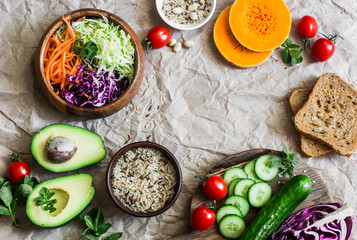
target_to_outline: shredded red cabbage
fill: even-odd
[[[117,99],[128,88],[130,81],[128,77],[123,77],[119,71],[114,71],[109,75],[108,71],[99,75],[98,75],[95,70],[92,71],[86,70],[87,65],[77,65],[79,70],[77,76],[67,75],[66,80],[72,83],[73,85],[66,89],[62,90],[59,88],[54,90],[59,92],[59,96],[67,102],[73,105],[80,107],[100,107]]]
[[[342,206],[338,203],[330,203],[328,204],[323,204],[303,209],[299,211],[292,215],[284,221],[277,231],[272,235],[271,239],[274,240],[348,240],[351,234],[352,227],[353,225],[352,216],[347,217],[343,220],[339,220],[337,219],[327,223],[320,227],[313,226],[309,227],[311,225],[315,222],[321,219],[329,213],[336,211],[336,210]]]

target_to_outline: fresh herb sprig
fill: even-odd
[[[100,207],[91,209],[86,215],[83,211],[79,216],[81,220],[85,223],[87,227],[81,235],[80,238],[85,237],[90,240],[100,240],[102,239],[102,235],[108,231],[108,229],[113,225],[109,223],[105,223],[104,217],[101,211],[101,207],[100,205],[98,206]],[[121,238],[122,234],[121,232],[110,235],[103,240],[117,240]]]
[[[56,209],[54,206],[57,202],[57,198],[56,200],[55,198],[51,200],[51,199],[55,194],[55,192],[52,192],[45,187],[42,187],[39,193],[40,195],[40,196],[35,198],[34,200],[36,201],[36,206],[40,206],[45,205],[43,209],[44,211],[48,211],[51,213],[57,210]]]
[[[287,38],[285,42],[282,45],[283,49],[284,47],[283,54],[283,62],[286,63],[291,63],[292,67],[293,66],[302,62],[303,60],[301,53],[303,50],[303,48],[298,45],[293,43],[291,39]]]
[[[80,38],[76,40],[74,44],[73,50],[75,54],[81,56],[82,58],[86,58],[91,59],[95,56],[96,56],[98,49],[97,45],[93,42],[91,41],[87,42],[82,45],[80,45],[80,40],[81,40]]]
[[[278,167],[280,171],[280,174],[285,178],[292,178],[293,176],[293,172],[294,168],[298,166],[301,160],[301,155],[295,152],[291,153],[283,143],[282,148],[282,157],[280,157],[276,155],[272,155],[272,156],[269,160],[270,163],[274,166]]]
[[[6,215],[12,217],[13,225],[18,228],[19,225],[19,220],[13,215],[16,209],[19,204],[24,204],[27,198],[32,191],[34,186],[39,183],[37,179],[33,177],[30,178],[27,174],[22,180],[19,180],[14,188],[12,188],[10,182],[4,178],[0,176],[0,200],[1,198],[0,205],[0,215]]]

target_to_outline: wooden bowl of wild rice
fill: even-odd
[[[180,193],[182,182],[182,176],[180,167],[174,155],[164,147],[158,144],[146,141],[148,142],[135,142],[124,147],[117,152],[109,164],[107,171],[107,187],[111,198],[116,205],[123,211],[131,215],[138,217],[149,217],[158,215],[166,211],[174,204]]]

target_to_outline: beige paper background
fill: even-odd
[[[179,41],[195,40],[195,47],[175,53],[168,47],[145,54],[145,75],[139,92],[128,106],[116,114],[104,119],[92,120],[83,120],[62,114],[50,106],[40,91],[34,76],[32,61],[40,37],[50,24],[63,13],[86,7],[103,9],[112,12],[124,19],[136,32],[140,39],[144,39],[150,28],[164,24],[157,14],[154,0],[98,0],[82,1],[76,0],[64,1],[28,0],[24,1],[2,0],[0,4],[0,83],[0,175],[5,177],[10,153],[17,152],[30,164],[33,175],[41,181],[60,176],[83,172],[93,175],[97,194],[89,207],[97,206],[101,202],[106,220],[114,224],[109,233],[123,231],[123,239],[165,239],[189,232],[189,210],[190,200],[199,184],[193,179],[196,174],[205,174],[211,167],[225,156],[253,148],[281,149],[281,144],[285,143],[291,150],[299,151],[298,137],[293,125],[287,99],[290,93],[297,88],[312,87],[318,76],[326,72],[334,72],[357,87],[357,2],[353,0],[317,0],[313,1],[293,0],[286,1],[292,15],[293,26],[290,36],[298,44],[297,23],[301,17],[308,14],[316,17],[322,33],[343,35],[344,41],[338,40],[334,56],[325,63],[318,63],[311,58],[309,49],[303,53],[304,61],[299,66],[289,67],[281,61],[282,50],[276,49],[267,62],[257,68],[239,69],[232,66],[221,57],[214,45],[212,35],[215,20],[225,7],[232,4],[233,0],[219,0],[213,17],[203,28],[191,31],[180,31],[170,28],[173,37]],[[130,142],[145,140],[150,136],[150,140],[162,144],[173,152],[181,164],[183,175],[183,187],[180,197],[171,209],[158,217],[147,219],[130,217],[117,209],[106,194],[105,175],[108,161],[124,144],[129,134],[131,138]],[[40,167],[31,156],[30,145],[33,134],[41,128],[52,123],[66,123],[86,128],[102,136],[109,154],[102,162],[73,172],[58,174],[52,173]],[[347,202],[357,210],[357,153],[348,158],[341,157],[335,154],[303,160],[320,173],[335,200],[342,203]],[[12,228],[9,216],[0,216],[0,239],[77,239],[85,228],[78,218],[59,228],[47,229],[34,226],[24,215],[24,206],[15,211],[21,222],[21,228]],[[357,239],[356,226],[351,239]]]

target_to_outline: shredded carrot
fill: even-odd
[[[77,66],[81,63],[79,56],[73,53],[73,48],[76,38],[72,27],[66,18],[62,14],[62,19],[67,27],[65,31],[59,37],[56,33],[51,37],[45,47],[43,62],[44,62],[44,68],[46,79],[53,89],[53,86],[58,84],[63,91],[67,86],[71,87],[71,85],[66,79],[66,75],[69,74],[73,76],[77,74],[78,70]],[[59,94],[57,90],[55,94]]]

